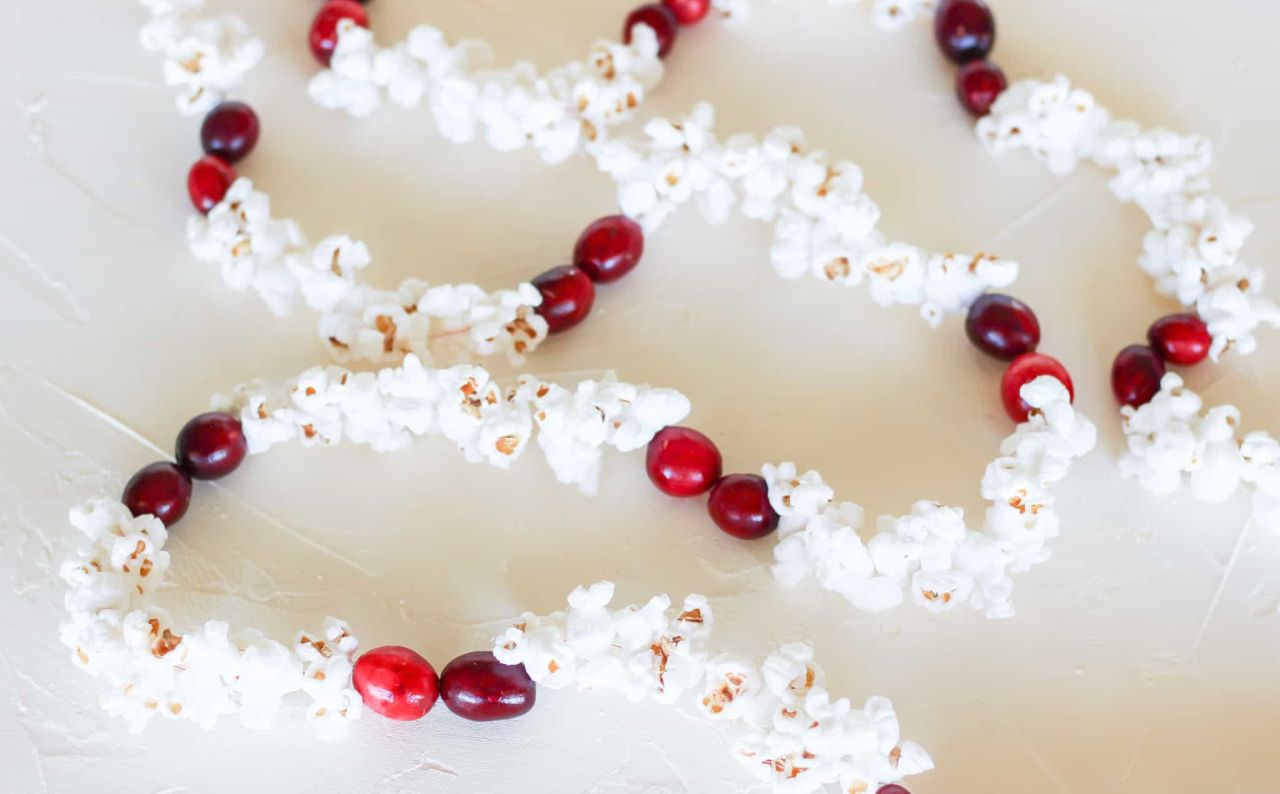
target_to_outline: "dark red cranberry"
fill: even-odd
[[[1138,407],[1147,403],[1159,392],[1161,380],[1166,372],[1165,364],[1152,348],[1142,345],[1131,345],[1121,350],[1113,364],[1111,377],[1113,393],[1120,404],[1134,407]]]
[[[693,429],[682,427],[667,427],[657,433],[647,447],[646,468],[650,479],[663,493],[677,497],[687,497],[699,495],[713,487],[720,478],[722,470],[722,457],[716,446],[707,436]]]
[[[338,23],[344,19],[349,19],[357,25],[368,28],[368,14],[361,5],[353,0],[329,0],[318,12],[314,19],[309,35],[309,43],[312,53],[323,66],[329,66],[338,38]]]
[[[587,227],[575,245],[574,264],[597,283],[610,283],[618,280],[634,269],[642,257],[644,249],[644,234],[639,224],[622,214],[598,219]]]
[[[663,0],[663,4],[672,11],[680,25],[691,25],[699,22],[707,16],[711,7],[711,0]]]
[[[532,280],[532,285],[538,289],[543,300],[537,311],[547,321],[550,333],[560,333],[581,323],[589,314],[595,299],[595,287],[587,273],[575,266],[567,265],[550,269]]]
[[[147,514],[153,515],[167,527],[176,523],[185,515],[190,503],[193,485],[190,477],[177,466],[167,462],[157,462],[140,469],[128,482],[123,493],[122,502],[135,517]]]
[[[1040,341],[1040,328],[1037,317],[1030,307],[1013,297],[1000,294],[988,293],[981,296],[970,306],[966,320],[966,332],[972,343],[982,351],[1002,360],[1012,360],[1023,354],[1034,352]]]
[[[999,96],[1007,87],[1007,81],[1003,72],[999,67],[986,60],[976,60],[965,65],[957,72],[956,85],[957,95],[962,105],[975,117],[986,116]]]
[[[1158,320],[1148,330],[1148,339],[1151,346],[1162,359],[1169,363],[1180,365],[1192,365],[1200,363],[1208,356],[1212,342],[1212,338],[1206,325],[1197,315],[1189,313],[1169,315]]]
[[[212,412],[197,416],[188,422],[179,433],[176,446],[176,456],[178,463],[191,477],[201,480],[214,480],[227,476],[242,463],[247,453],[247,443],[240,420],[232,414],[220,412]]]
[[[638,24],[645,24],[655,31],[658,44],[658,57],[665,57],[674,45],[678,27],[677,15],[667,5],[652,3],[637,8],[627,16],[624,27],[624,42],[630,44],[632,40],[632,28]]]
[[[876,794],[910,794],[909,790],[897,784],[889,784],[879,788]]]
[[[236,178],[236,171],[227,163],[216,156],[205,156],[196,162],[189,171],[187,186],[192,203],[199,212],[206,214],[214,208],[221,201]]]
[[[366,652],[357,659],[352,674],[353,686],[360,694],[365,705],[376,713],[394,720],[407,721],[417,720],[426,715],[436,703],[439,693],[439,680],[435,670],[427,660],[413,650],[400,646],[384,646]]]
[[[259,137],[260,126],[257,114],[248,104],[236,101],[228,101],[220,104],[211,110],[204,119],[201,130],[201,141],[205,153],[219,157],[228,163],[234,164],[242,159],[252,151]]]
[[[780,518],[769,502],[767,484],[761,476],[750,474],[736,474],[723,477],[713,486],[708,499],[708,512],[718,527],[729,535],[746,540],[762,538],[776,530]]]
[[[954,63],[962,65],[972,61],[985,58],[993,47],[995,38],[995,21],[990,8],[981,0],[942,0],[935,13],[935,38],[944,55]]]
[[[456,657],[442,670],[440,678],[440,692],[443,702],[454,714],[473,721],[492,721],[512,719],[526,714],[534,707],[536,699],[536,685],[522,665],[507,665],[498,661],[491,651],[476,651]]]
[[[1027,420],[1031,407],[1021,398],[1021,387],[1043,375],[1049,375],[1060,381],[1066,388],[1072,400],[1074,399],[1074,387],[1069,374],[1064,366],[1057,360],[1049,356],[1036,353],[1029,353],[1015,358],[1004,374],[1001,385],[1001,396],[1003,405],[1008,415],[1016,422],[1022,423]]]

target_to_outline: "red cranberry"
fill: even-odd
[[[243,461],[247,453],[247,443],[241,423],[233,414],[219,412],[212,412],[200,415],[190,420],[179,433],[176,446],[176,456],[178,463],[191,477],[201,480],[215,480],[226,476],[235,470]]]
[[[650,479],[663,493],[677,497],[689,497],[704,493],[715,485],[721,476],[722,466],[721,454],[714,443],[705,435],[693,429],[682,427],[667,427],[657,433],[647,447],[646,468]]]
[[[1169,315],[1158,320],[1148,330],[1148,339],[1151,346],[1161,358],[1170,363],[1181,365],[1192,365],[1200,363],[1208,356],[1212,342],[1212,338],[1205,323],[1196,314],[1184,313]]]
[[[1111,376],[1113,393],[1120,404],[1135,407],[1143,405],[1150,401],[1160,389],[1160,383],[1165,373],[1165,364],[1152,348],[1142,345],[1131,345],[1121,350],[1114,361]]]
[[[456,657],[442,670],[440,678],[440,692],[443,702],[454,714],[473,721],[492,721],[512,719],[526,714],[534,707],[536,699],[536,686],[522,665],[507,665],[499,662],[490,651],[476,651]]]
[[[207,214],[221,201],[236,178],[235,170],[226,162],[218,157],[209,155],[202,158],[195,163],[190,170],[187,183],[189,195],[194,206],[200,213]]]
[[[624,42],[630,44],[632,40],[632,28],[638,24],[645,24],[655,31],[658,44],[658,55],[663,58],[668,54],[675,42],[678,25],[677,15],[667,6],[655,2],[638,8],[629,14],[625,21],[624,32]]]
[[[770,534],[777,528],[779,517],[769,502],[767,484],[761,476],[750,474],[736,474],[726,476],[719,480],[711,490],[708,501],[709,514],[718,527],[729,535],[746,540],[762,538]]]
[[[1036,316],[1029,306],[1010,296],[990,293],[981,296],[970,306],[966,320],[966,332],[972,343],[982,351],[1002,360],[1011,360],[1036,349],[1040,341],[1040,327]]]
[[[986,57],[993,47],[995,36],[995,21],[990,9],[983,0],[942,0],[935,13],[935,38],[944,55],[956,64],[963,64]]]
[[[1003,72],[999,67],[985,60],[976,60],[965,65],[958,71],[956,81],[956,91],[961,104],[975,117],[986,116],[999,96],[1007,87],[1007,81]]]
[[[355,663],[352,676],[353,686],[360,694],[365,705],[373,711],[392,720],[410,721],[419,719],[427,714],[438,700],[439,680],[435,670],[427,660],[413,650],[400,646],[384,646],[369,651],[360,656]]]
[[[569,329],[582,322],[590,312],[595,299],[595,287],[587,273],[575,266],[567,265],[551,269],[533,279],[532,284],[541,292],[542,302],[537,311],[547,321],[550,333],[559,333]]]
[[[157,462],[140,469],[128,482],[123,493],[122,502],[135,517],[147,514],[153,515],[166,526],[172,526],[184,516],[189,506],[193,488],[191,478],[177,466],[167,462]]]
[[[690,25],[698,23],[706,17],[710,10],[711,4],[710,0],[663,0],[663,5],[672,11],[680,25]]]
[[[314,19],[309,36],[309,43],[312,53],[321,64],[327,67],[330,63],[338,38],[338,23],[344,19],[349,19],[357,25],[368,28],[368,15],[361,5],[353,0],[329,0],[319,11]]]
[[[597,283],[609,283],[619,280],[633,269],[642,258],[644,247],[644,236],[641,226],[622,214],[599,219],[588,226],[576,243],[573,263]]]
[[[228,163],[236,163],[249,154],[258,140],[260,129],[258,116],[250,106],[242,102],[231,101],[221,103],[210,111],[204,119],[201,130],[201,140],[204,151],[208,154],[217,156]]]
[[[879,788],[876,794],[910,794],[909,790],[897,784],[889,784]]]
[[[1016,422],[1022,423],[1027,420],[1031,408],[1021,397],[1021,387],[1043,375],[1049,375],[1059,380],[1067,389],[1072,401],[1074,397],[1074,387],[1069,374],[1064,366],[1057,360],[1049,356],[1036,353],[1028,353],[1015,358],[1004,374],[1001,385],[1001,394],[1003,405],[1008,415]]]

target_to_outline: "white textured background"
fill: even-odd
[[[775,642],[812,639],[837,694],[892,696],[907,734],[931,750],[940,768],[915,782],[914,792],[1273,792],[1279,789],[1280,539],[1246,525],[1246,498],[1215,508],[1147,495],[1117,476],[1119,428],[1106,377],[1112,355],[1167,309],[1134,264],[1145,222],[1135,208],[1118,208],[1094,170],[1059,181],[1024,154],[990,159],[952,98],[950,75],[924,23],[896,35],[875,31],[865,11],[811,0],[761,1],[754,22],[736,31],[713,21],[683,34],[649,112],[681,113],[699,98],[718,104],[721,133],[800,124],[816,146],[861,162],[890,234],[936,249],[991,249],[1026,265],[1016,293],[1036,307],[1046,331],[1043,348],[1069,363],[1081,405],[1104,429],[1100,447],[1059,490],[1065,530],[1053,560],[1016,581],[1017,618],[995,623],[969,612],[933,617],[911,608],[867,617],[817,589],[777,590],[766,571],[770,543],[749,547],[717,533],[697,503],[666,500],[648,485],[637,456],[608,458],[601,497],[589,500],[558,484],[533,455],[509,474],[466,464],[442,442],[383,457],[360,449],[272,452],[218,487],[204,486],[171,545],[177,568],[167,602],[180,616],[252,621],[282,637],[331,613],[349,618],[366,644],[412,644],[442,666],[523,609],[553,611],[574,584],[611,577],[629,602],[660,592],[706,591],[717,609],[718,647],[760,653]],[[177,116],[155,61],[134,43],[144,13],[134,2],[4,0],[0,12],[0,792],[187,792],[740,792],[750,787],[715,729],[666,707],[633,707],[604,696],[546,695],[532,716],[506,725],[467,725],[440,708],[419,724],[366,720],[337,748],[315,740],[295,712],[267,733],[162,722],[135,736],[96,710],[96,683],[73,670],[56,636],[61,597],[55,566],[74,540],[64,515],[73,502],[119,488],[214,392],[256,375],[284,377],[325,359],[309,314],[280,321],[188,259],[183,238],[186,169],[198,154],[197,121]],[[898,514],[923,497],[979,508],[978,478],[1009,426],[995,395],[1000,367],[971,350],[956,320],[933,333],[908,309],[880,310],[861,292],[777,280],[766,263],[767,227],[743,220],[712,229],[686,210],[653,237],[641,269],[601,294],[590,322],[542,349],[531,364],[539,374],[617,371],[623,379],[679,387],[695,401],[691,422],[715,437],[735,470],[788,458],[823,471],[841,497]],[[442,143],[423,113],[387,110],[364,124],[313,107],[303,89],[314,68],[304,43],[315,0],[209,0],[244,12],[271,51],[244,90],[263,118],[265,136],[244,168],[313,239],[343,230],[366,239],[374,253],[373,279],[387,286],[410,274],[503,287],[565,260],[581,227],[613,208],[611,186],[582,161],[549,170],[534,158]],[[995,55],[1012,77],[1067,73],[1120,115],[1210,136],[1217,150],[1216,188],[1260,226],[1247,253],[1279,279],[1280,207],[1279,4],[1271,0],[994,0],[1001,32]],[[502,61],[532,56],[543,68],[581,55],[594,38],[617,36],[626,0],[376,0],[373,25],[385,41],[422,21],[493,42]],[[1280,430],[1280,335],[1270,333],[1256,356],[1192,372],[1191,385],[1243,409],[1247,427]]]

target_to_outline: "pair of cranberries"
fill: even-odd
[[[237,176],[233,164],[245,158],[256,145],[260,132],[260,123],[256,112],[244,102],[228,101],[218,105],[206,115],[201,128],[201,142],[206,155],[194,164],[188,174],[188,193],[197,211],[206,214],[221,201]]]
[[[1008,85],[1002,69],[986,59],[995,43],[995,21],[992,12],[983,0],[942,0],[935,13],[934,28],[935,38],[940,49],[946,58],[961,67],[956,76],[956,93],[962,105],[973,115],[978,117],[986,115],[995,101]]]
[[[1212,342],[1212,337],[1205,323],[1196,314],[1180,313],[1161,318],[1149,327],[1147,345],[1130,345],[1120,351],[1113,363],[1111,376],[1113,393],[1120,404],[1133,407],[1139,407],[1149,402],[1158,392],[1168,364],[1193,365],[1200,363],[1208,356]]]
[[[624,22],[624,42],[630,44],[632,40],[632,30],[636,25],[645,24],[654,31],[658,44],[658,55],[663,58],[669,53],[675,42],[679,26],[696,24],[704,19],[710,11],[711,0],[662,0],[662,2],[647,4],[636,9],[629,14]]]
[[[535,706],[536,686],[522,665],[504,665],[489,651],[480,651],[464,654],[451,661],[439,675],[428,661],[418,653],[402,646],[385,646],[368,651],[356,661],[353,671],[353,686],[360,694],[365,705],[376,713],[394,720],[409,721],[420,719],[428,713],[440,698],[454,714],[473,721],[495,721],[515,718],[527,713]]]
[[[1001,383],[1001,400],[1006,413],[1016,422],[1024,422],[1028,418],[1031,408],[1021,396],[1022,387],[1044,374],[1060,380],[1074,399],[1074,387],[1068,371],[1057,359],[1036,352],[1041,338],[1040,326],[1034,311],[1023,302],[1006,295],[989,293],[981,296],[970,306],[965,324],[966,334],[975,347],[993,357],[1011,362],[1003,375]]]
[[[644,251],[644,232],[637,223],[620,214],[599,219],[588,226],[575,245],[572,264],[553,268],[537,276],[532,282],[543,298],[537,312],[547,321],[550,333],[561,333],[581,323],[589,314],[595,301],[595,285],[611,283],[624,277],[639,263]]]
[[[189,506],[193,488],[192,479],[215,480],[229,475],[242,463],[247,453],[247,443],[240,421],[229,413],[213,412],[194,417],[181,429],[176,442],[176,463],[159,462],[148,465],[136,473],[126,485],[122,501],[135,517],[150,513],[167,526],[171,526],[182,518]]]

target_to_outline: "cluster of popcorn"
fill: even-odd
[[[824,152],[806,152],[803,132],[792,127],[777,128],[761,140],[750,134],[733,135],[722,143],[714,136],[714,108],[701,102],[679,123],[658,117],[645,124],[645,142],[616,138],[588,148],[600,168],[617,182],[621,210],[652,230],[679,206],[693,200],[710,223],[724,220],[736,203],[745,216],[774,224],[774,240],[770,254],[773,267],[782,278],[797,279],[809,273],[829,283],[851,287],[867,282],[873,299],[880,305],[913,304],[934,327],[947,315],[962,312],[983,292],[1007,287],[1017,278],[1018,264],[986,255],[931,254],[911,244],[890,241],[879,231],[880,209],[863,190],[862,172],[855,163],[833,160]]]
[[[871,0],[874,23],[881,29],[890,30],[901,29],[921,16],[932,12],[936,6],[936,0]],[[712,7],[730,22],[742,22],[749,17],[751,9],[751,0],[712,0]],[[864,0],[828,0],[834,6],[848,6],[862,4]]]
[[[898,720],[890,701],[876,696],[857,709],[844,697],[833,701],[809,646],[798,644],[784,645],[759,664],[739,657],[709,654],[708,641],[712,626],[712,612],[704,596],[690,594],[673,616],[669,596],[655,596],[646,605],[610,610],[615,588],[610,582],[575,589],[568,598],[569,610],[543,617],[530,613],[494,640],[494,653],[503,664],[522,664],[537,684],[552,689],[572,687],[619,692],[631,701],[649,700],[693,705],[707,719],[725,722],[732,728],[733,752],[745,767],[777,791],[797,794],[822,791],[832,783],[849,792],[876,792],[881,786],[930,769],[934,765],[926,752],[914,743],[901,740]]]
[[[981,494],[989,503],[982,531],[968,531],[962,509],[925,501],[916,503],[908,516],[879,518],[877,532],[865,542],[860,532],[864,524],[864,510],[854,503],[833,503],[834,492],[815,471],[800,474],[792,463],[763,467],[772,506],[781,516],[772,572],[780,583],[792,586],[812,576],[821,587],[843,595],[854,607],[875,613],[903,604],[905,587],[916,604],[938,613],[967,602],[993,619],[1012,616],[1012,575],[1050,558],[1049,540],[1059,535],[1059,522],[1048,486],[1066,476],[1072,462],[1092,450],[1096,443],[1096,426],[1073,408],[1067,389],[1051,376],[1042,376],[1022,387],[1022,397],[1032,408],[1029,418],[1001,443],[1000,457],[989,464],[982,480]]]
[[[70,618],[61,626],[61,641],[72,650],[73,663],[106,684],[102,708],[125,719],[132,729],[141,732],[154,716],[188,720],[210,729],[220,715],[236,715],[247,728],[268,728],[289,694],[300,691],[311,697],[308,719],[325,738],[340,738],[350,721],[360,717],[362,704],[350,681],[357,640],[342,621],[327,617],[322,634],[299,633],[290,647],[248,629],[232,634],[226,622],[210,621],[197,628],[179,631],[166,611],[152,604],[169,565],[165,526],[151,515],[133,517],[124,504],[99,499],[71,511],[70,521],[88,540],[74,558],[62,564],[61,575],[69,587],[65,603]]]
[[[645,446],[660,429],[685,419],[691,407],[687,398],[676,391],[604,380],[581,382],[572,390],[525,375],[513,387],[500,387],[482,367],[460,365],[445,369],[429,368],[410,353],[399,367],[357,373],[335,367],[315,367],[301,374],[282,395],[257,382],[238,386],[231,395],[214,397],[214,408],[239,414],[251,454],[262,452],[279,443],[297,439],[307,446],[333,445],[344,440],[384,452],[404,448],[417,436],[438,433],[457,445],[468,461],[508,468],[523,454],[535,435],[557,479],[589,495],[596,493],[604,447],[630,452]]]
[[[1241,261],[1240,252],[1253,229],[1252,221],[1230,210],[1223,200],[1212,193],[1208,173],[1213,154],[1208,140],[1195,136],[1184,136],[1162,129],[1144,129],[1132,121],[1117,121],[1085,90],[1074,88],[1064,76],[1048,82],[1029,80],[1015,83],[998,99],[989,115],[978,122],[977,133],[992,152],[1028,148],[1056,174],[1069,174],[1083,158],[1116,172],[1108,186],[1120,201],[1136,203],[1148,216],[1154,228],[1147,234],[1138,264],[1156,280],[1158,291],[1196,309],[1214,337],[1210,355],[1215,359],[1228,348],[1246,354],[1256,349],[1255,332],[1262,326],[1280,327],[1280,306],[1262,296],[1263,270]]]
[[[202,114],[221,101],[225,94],[238,86],[246,73],[256,65],[264,54],[263,42],[250,36],[246,24],[239,16],[199,17],[193,15],[203,7],[203,0],[139,0],[151,16],[140,32],[140,41],[145,50],[162,54],[165,59],[163,69],[165,83],[178,89],[176,100],[179,111],[186,115]]]
[[[1161,383],[1161,389],[1151,401],[1137,408],[1122,407],[1123,427],[1127,442],[1127,451],[1120,460],[1121,472],[1136,477],[1144,487],[1158,494],[1172,494],[1189,478],[1192,495],[1202,502],[1217,503],[1230,498],[1244,483],[1254,486],[1254,519],[1265,525],[1280,531],[1280,442],[1267,433],[1256,431],[1238,438],[1241,416],[1236,406],[1223,405],[1205,409],[1202,398],[1185,387],[1183,380],[1177,374],[1167,373]]]
[[[443,137],[455,143],[469,142],[482,128],[489,143],[498,151],[513,151],[532,145],[546,163],[560,163],[590,143],[604,140],[610,127],[628,119],[663,75],[656,36],[646,25],[634,29],[631,44],[598,43],[586,59],[567,64],[542,75],[527,61],[505,70],[486,69],[491,57],[484,42],[464,41],[452,46],[438,29],[424,24],[413,29],[404,42],[388,48],[377,46],[370,31],[345,19],[338,26],[339,37],[329,68],[315,75],[309,86],[310,97],[323,107],[343,110],[356,117],[366,117],[387,101],[409,109],[426,102]]]
[[[223,200],[206,215],[193,214],[188,221],[188,242],[197,260],[220,267],[225,282],[235,290],[255,290],[274,313],[283,314],[299,301],[320,314],[319,331],[338,360],[391,363],[410,353],[434,361],[452,363],[501,353],[517,364],[547,336],[547,322],[535,311],[542,298],[536,287],[526,282],[513,289],[490,293],[472,284],[431,286],[417,279],[408,279],[394,291],[375,290],[361,282],[360,274],[372,261],[366,244],[345,236],[329,237],[310,248],[296,222],[272,217],[269,197],[242,177],[231,186]]]

